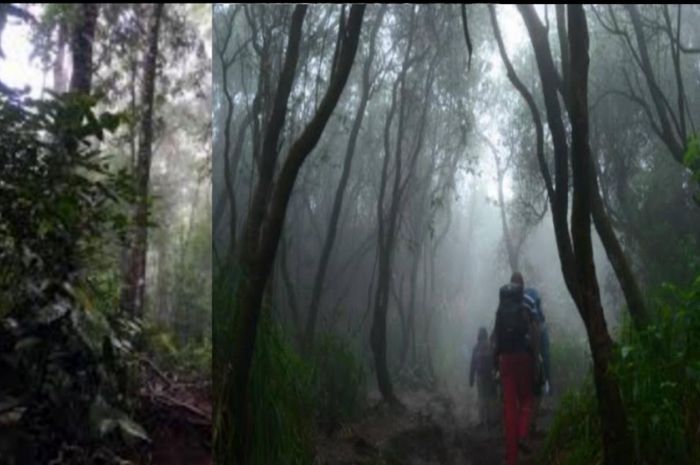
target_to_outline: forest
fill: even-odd
[[[212,464],[211,453],[211,199],[211,30],[211,6],[190,4],[0,4],[0,465],[66,464]]]
[[[517,465],[700,465],[700,28],[700,6],[692,4],[529,5],[485,4],[30,4],[0,3],[0,465]]]
[[[606,464],[700,464],[700,109],[700,9],[697,5],[375,5],[284,5],[214,4],[212,31],[212,311],[213,455],[220,464]]]

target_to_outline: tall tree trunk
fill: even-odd
[[[159,31],[164,5],[155,3],[150,21],[147,40],[148,48],[143,69],[143,86],[141,90],[141,104],[140,133],[135,176],[136,180],[136,203],[133,218],[133,226],[134,232],[130,246],[127,275],[124,281],[120,301],[121,308],[130,315],[137,316],[143,316],[145,290],[146,262],[148,239],[148,218],[149,214],[148,203],[149,182],[152,154],[153,130],[153,112],[158,51]]]
[[[423,249],[421,244],[418,250],[416,250],[410,272],[409,289],[409,300],[405,318],[405,322],[399,362],[399,368],[404,368],[409,350],[412,346],[415,347],[415,326],[416,304],[416,297],[418,272]]]
[[[57,46],[56,56],[54,60],[52,69],[53,75],[53,91],[59,94],[65,92],[67,88],[65,64],[65,52],[68,41],[68,32],[66,22],[65,20],[61,20],[58,26],[56,48]]]
[[[512,235],[508,223],[503,188],[506,172],[506,168],[501,165],[501,159],[495,151],[495,148],[492,148],[496,164],[497,174],[497,188],[498,202],[500,213],[505,244],[508,257],[509,264],[512,272],[519,271],[519,259],[518,252],[514,247]]]
[[[385,130],[385,143],[386,147],[381,178],[380,192],[377,210],[379,231],[378,238],[378,263],[377,286],[375,293],[373,318],[370,336],[370,344],[372,349],[379,388],[384,399],[391,402],[396,401],[389,376],[386,360],[386,313],[388,301],[388,292],[390,276],[389,264],[391,243],[389,233],[385,233],[385,221],[383,211],[383,204],[385,188],[388,178],[388,163],[390,156],[388,141],[388,136],[395,107],[395,93],[389,113]],[[395,177],[399,177],[398,169]]]
[[[571,5],[567,7],[570,54],[571,76],[569,97],[571,110],[570,119],[572,130],[572,170],[573,176],[572,237],[576,260],[576,277],[580,287],[578,307],[585,323],[594,363],[594,377],[601,419],[605,464],[635,464],[633,445],[627,429],[626,416],[618,383],[610,370],[613,354],[613,342],[608,333],[601,303],[594,263],[591,235],[591,215],[595,184],[592,180],[595,175],[589,144],[589,122],[587,92],[589,59],[588,52],[589,39],[585,14],[582,5]]]
[[[280,273],[287,297],[287,305],[291,314],[292,320],[292,326],[294,329],[294,333],[297,338],[300,348],[302,342],[301,338],[302,328],[300,313],[298,305],[298,300],[294,284],[288,265],[288,256],[290,253],[290,248],[291,238],[285,239],[283,236],[280,240],[279,262]]]
[[[598,187],[596,172],[590,174],[593,185],[591,195],[591,206],[593,220],[597,231],[606,252],[608,259],[611,264],[622,289],[632,321],[637,329],[644,329],[649,323],[650,319],[641,289],[618,239],[607,214]]]
[[[547,33],[532,5],[517,5],[528,31],[534,50],[542,84],[547,120],[554,147],[555,163],[555,187],[552,192],[551,206],[556,240],[560,258],[563,277],[571,296],[576,296],[578,292],[577,285],[573,273],[575,259],[568,228],[568,217],[569,170],[567,137],[557,93],[561,80],[557,73],[549,46]]]
[[[98,4],[93,3],[75,4],[75,14],[71,40],[72,66],[72,72],[70,84],[70,91],[75,92],[90,93],[92,80],[93,68],[93,44],[98,13]]]
[[[350,175],[357,141],[370,95],[371,82],[370,73],[375,51],[375,45],[377,34],[386,10],[386,5],[382,5],[371,32],[368,55],[363,67],[361,95],[353,125],[349,137],[341,177],[335,195],[330,220],[323,244],[312,292],[304,336],[304,343],[307,351],[312,347],[314,342],[315,330],[326,272],[337,233],[337,229],[345,193]]]
[[[519,271],[519,248],[514,247],[513,238],[508,223],[503,188],[505,177],[508,167],[503,165],[503,161],[499,155],[497,148],[485,135],[478,133],[482,140],[488,145],[492,152],[496,169],[497,191],[497,198],[507,256],[509,265],[512,272]]]
[[[289,41],[272,113],[269,120],[260,161],[259,177],[253,196],[252,205],[245,223],[239,261],[241,271],[235,297],[234,333],[231,365],[226,377],[226,399],[217,400],[221,426],[216,432],[214,447],[218,462],[246,465],[250,462],[250,448],[254,427],[249,420],[249,396],[248,387],[263,294],[275,257],[291,192],[302,165],[319,140],[344,88],[356,54],[365,6],[352,5],[339,48],[338,57],[328,88],[313,117],[291,146],[276,183],[272,182],[278,156],[277,149],[298,59],[302,27],[307,5],[297,5],[294,10],[290,27]]]

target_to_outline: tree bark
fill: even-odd
[[[594,360],[594,377],[602,426],[604,457],[606,465],[635,463],[633,445],[627,429],[626,416],[618,384],[610,370],[613,354],[613,342],[608,333],[601,303],[594,263],[591,235],[591,212],[596,184],[590,180],[595,176],[588,138],[589,126],[587,88],[589,59],[588,54],[588,33],[585,15],[582,5],[570,5],[567,9],[571,66],[570,97],[572,137],[572,168],[574,188],[572,211],[572,237],[576,260],[576,275],[581,291],[578,306],[585,323]]]
[[[649,322],[648,314],[642,293],[626,256],[616,235],[604,206],[598,186],[596,170],[591,170],[590,175],[592,184],[591,193],[591,211],[594,223],[607,255],[622,289],[632,321],[638,329],[643,329]],[[564,12],[565,7],[557,4],[557,20],[562,50],[562,68],[565,88],[569,88],[571,76],[568,70],[570,65],[567,48],[565,42],[567,42]],[[645,46],[642,61],[649,64]],[[569,102],[570,96],[564,94],[564,101]],[[637,8],[631,5],[632,9]]]
[[[128,268],[121,294],[120,305],[122,309],[132,316],[142,316],[144,307],[146,267],[146,258],[148,242],[148,219],[149,215],[148,200],[149,183],[152,154],[153,132],[153,112],[157,66],[159,32],[164,5],[155,3],[150,21],[148,33],[148,47],[143,70],[143,86],[141,90],[141,123],[135,178],[136,178],[136,204],[133,219],[134,232],[130,249],[128,261]]]
[[[650,319],[641,289],[618,239],[607,214],[598,187],[597,176],[594,170],[590,174],[593,186],[591,196],[593,220],[597,231],[623,292],[633,324],[640,330],[645,328],[649,324]]]
[[[549,44],[546,30],[540,21],[532,5],[517,5],[520,13],[524,20],[533,46],[542,84],[548,125],[550,130],[554,147],[555,161],[555,187],[551,203],[556,240],[559,253],[564,280],[570,293],[574,296],[578,293],[577,284],[571,271],[574,267],[574,256],[571,244],[571,240],[568,230],[568,221],[567,217],[568,205],[569,178],[568,147],[565,130],[556,90],[560,81],[555,68]]]
[[[92,77],[93,71],[93,44],[98,13],[98,4],[93,3],[75,4],[75,15],[71,41],[72,65],[72,72],[70,84],[70,91],[89,94],[91,90]]]

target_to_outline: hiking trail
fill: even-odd
[[[361,420],[343,426],[329,437],[321,432],[317,438],[315,465],[502,465],[504,458],[504,441],[500,424],[489,429],[475,425],[447,394],[421,389],[415,391],[401,392],[398,396],[405,408],[401,409],[379,402],[375,394],[371,406]],[[544,399],[538,420],[538,428],[546,430],[551,422],[551,399]],[[546,435],[538,434],[533,440],[533,453],[527,455],[521,454],[520,465],[532,465]]]

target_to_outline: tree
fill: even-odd
[[[239,281],[235,296],[236,310],[234,317],[234,344],[226,395],[232,404],[219,403],[222,419],[222,429],[216,433],[215,442],[216,455],[221,460],[232,460],[236,463],[247,464],[252,428],[248,420],[248,383],[263,295],[272,266],[279,241],[289,198],[300,168],[318,141],[342,93],[355,57],[364,13],[365,5],[352,5],[347,21],[341,21],[329,86],[317,110],[298,138],[291,145],[275,183],[274,175],[278,157],[278,142],[282,130],[299,54],[302,27],[307,7],[299,4],[293,11],[284,63],[275,94],[272,111],[265,127],[265,136],[260,154],[258,179],[245,223],[238,260],[240,267]]]
[[[337,232],[339,219],[356,149],[357,142],[367,106],[372,90],[373,82],[377,79],[370,76],[371,69],[374,58],[376,38],[386,10],[386,6],[381,6],[370,35],[368,53],[362,72],[362,90],[355,117],[348,140],[341,177],[337,187],[333,202],[333,206],[327,231],[324,240],[312,292],[303,340],[308,349],[313,346],[315,329],[326,272]]]
[[[568,57],[571,61],[570,82],[564,85],[563,90],[572,129],[572,167],[574,186],[571,232],[569,237],[567,222],[568,198],[568,146],[556,89],[563,89],[550,51],[545,28],[531,5],[518,7],[527,27],[535,53],[544,95],[547,118],[554,145],[556,191],[552,185],[543,155],[543,133],[538,111],[530,93],[515,74],[505,53],[497,23],[494,8],[490,7],[492,22],[501,54],[511,81],[527,102],[537,127],[537,150],[543,177],[547,183],[564,280],[585,324],[594,364],[594,377],[603,432],[605,463],[632,463],[633,454],[619,387],[610,370],[614,345],[606,326],[593,261],[590,228],[597,186],[588,143],[588,117],[587,94],[588,64],[588,36],[585,15],[582,6],[569,6],[567,11],[568,27]]]
[[[414,41],[417,34],[416,15],[416,7],[412,7],[408,23],[408,37],[400,72],[392,88],[391,101],[384,129],[384,154],[377,205],[377,219],[379,228],[378,243],[378,276],[373,309],[373,316],[370,339],[379,389],[385,401],[394,404],[398,404],[391,381],[387,361],[387,317],[392,270],[392,263],[398,235],[400,213],[404,206],[407,189],[414,176],[418,158],[423,149],[435,69],[440,53],[435,53],[430,62],[426,63],[424,58],[430,49],[413,52]],[[407,76],[409,69],[419,64],[427,65],[421,100],[416,98],[420,93],[414,86],[421,86],[421,82],[410,84]],[[395,148],[391,148],[391,129],[394,117],[398,110]],[[415,131],[412,137],[405,137],[411,115],[414,119]],[[389,162],[393,157],[393,182],[389,191]],[[388,210],[385,214],[385,204],[388,200]]]
[[[137,202],[134,212],[134,233],[130,246],[127,271],[124,280],[120,302],[121,308],[129,314],[135,316],[143,316],[143,311],[145,291],[146,257],[148,242],[149,199],[148,194],[152,154],[153,132],[153,113],[158,53],[158,43],[161,20],[164,8],[163,4],[154,4],[148,31],[148,48],[143,69],[143,84],[141,98],[142,109],[140,135],[136,172],[136,190]]]
[[[98,4],[90,3],[75,5],[73,12],[73,26],[71,42],[71,48],[73,67],[69,89],[73,92],[82,92],[86,94],[90,93],[92,84],[93,66],[93,44],[95,36],[95,29],[99,9]]]
[[[675,30],[668,5],[651,6],[657,11],[654,19],[645,18],[637,5],[622,5],[630,22],[626,24],[618,15],[612,5],[607,5],[607,15],[593,9],[600,25],[608,32],[620,38],[633,60],[636,69],[630,74],[627,69],[623,69],[626,85],[626,90],[614,89],[608,94],[621,96],[639,106],[644,112],[652,131],[665,146],[674,160],[682,165],[691,137],[696,130],[693,118],[693,109],[689,102],[683,74],[683,58],[687,55],[698,54],[700,50],[684,45],[681,36],[681,5],[677,6]],[[671,76],[664,76],[664,69],[652,64],[652,39],[645,29],[650,29],[653,36],[659,37],[659,42],[664,49],[669,50],[671,59]],[[675,102],[672,94],[675,86]],[[642,73],[640,79],[636,71]],[[632,32],[627,28],[631,26]]]

